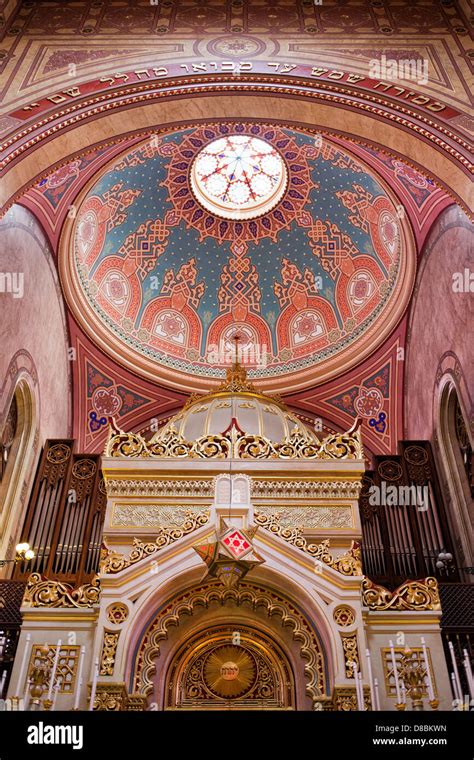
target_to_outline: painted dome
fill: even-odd
[[[241,334],[241,359],[260,388],[288,392],[322,382],[356,365],[386,338],[403,314],[413,285],[415,251],[408,223],[390,190],[374,173],[348,151],[317,135],[282,126],[264,124],[222,123],[190,127],[155,135],[104,167],[77,199],[75,220],[67,220],[61,241],[61,274],[66,294],[75,315],[92,339],[132,371],[174,387],[201,391],[222,380],[231,361],[233,335]]]

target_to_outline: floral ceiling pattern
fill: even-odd
[[[223,377],[235,334],[239,332],[242,355],[249,366],[249,375],[263,387],[286,391],[323,382],[355,365],[382,343],[400,319],[412,289],[415,253],[409,222],[397,213],[397,199],[372,169],[345,149],[320,136],[276,125],[219,123],[192,127],[154,136],[107,164],[81,194],[76,218],[68,224],[62,237],[61,261],[63,282],[73,313],[94,341],[134,372],[169,385],[196,391]],[[198,200],[192,186],[192,166],[217,141],[234,136],[249,137],[267,143],[272,156],[284,163],[286,183],[276,205],[263,206],[260,215],[213,213]]]

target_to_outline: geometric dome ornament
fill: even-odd
[[[288,176],[286,166],[279,151],[266,141],[247,135],[231,135],[216,139],[200,150],[193,163],[190,175],[191,187],[195,197],[204,208],[222,218],[233,219],[250,219],[264,214],[276,206],[285,192]]]
[[[254,550],[252,540],[258,529],[258,525],[246,530],[227,525],[224,521],[224,531],[218,536],[216,532],[208,543],[192,546],[206,564],[208,569],[205,577],[209,576],[218,578],[226,587],[237,587],[241,579],[258,564],[262,564],[265,560]]]

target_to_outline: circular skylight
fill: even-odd
[[[231,219],[251,219],[268,212],[279,202],[285,191],[287,180],[287,172],[285,164],[280,154],[273,146],[261,139],[245,135],[230,135],[211,142],[200,151],[193,162],[191,170],[191,185],[196,198],[207,210],[220,217]]]

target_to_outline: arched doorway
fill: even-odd
[[[140,633],[135,648],[129,653],[130,673],[127,679],[129,691],[147,697],[149,709],[281,709],[312,710],[320,699],[330,696],[330,675],[326,654],[319,633],[300,607],[275,588],[245,580],[237,588],[227,588],[215,581],[206,582],[183,591],[162,604]],[[242,688],[236,688],[243,677]]]
[[[439,414],[439,435],[440,453],[447,486],[449,502],[448,510],[456,553],[456,563],[459,568],[472,565],[474,560],[470,538],[472,531],[472,500],[474,493],[472,468],[473,464],[473,451],[469,425],[466,422],[467,416],[464,412],[459,393],[455,383],[449,373],[441,384]],[[465,581],[470,582],[471,577],[466,574]]]
[[[168,670],[166,681],[166,697],[165,710],[181,709],[230,710],[248,709],[295,709],[294,677],[291,666],[284,650],[274,639],[253,627],[233,624],[200,630],[191,640],[183,642],[178,648]]]

